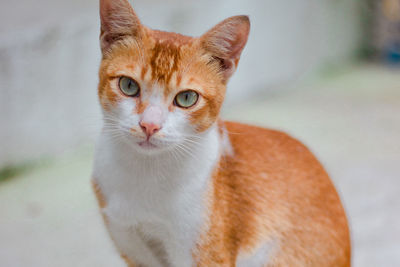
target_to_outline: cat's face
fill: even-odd
[[[236,67],[242,50],[247,40],[249,29],[248,17],[243,16],[233,17],[219,24],[201,37],[195,38],[175,34],[152,30],[142,25],[126,0],[102,0],[100,7],[102,23],[101,41],[103,56],[100,70],[99,96],[104,116],[104,131],[108,131],[111,135],[129,142],[139,151],[145,153],[155,153],[179,146],[186,142],[196,142],[196,138],[212,126],[216,121],[224,98],[227,81]]]

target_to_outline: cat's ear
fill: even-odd
[[[240,58],[241,53],[247,41],[250,29],[250,21],[248,16],[241,15],[243,16],[236,16],[228,18],[216,25],[210,30],[200,37],[201,46],[211,55],[213,59],[217,61],[220,65],[221,71],[225,80],[227,81],[235,71]]]
[[[100,8],[101,30],[100,38],[101,48],[103,53],[108,50],[111,45],[116,41],[123,39],[124,37],[131,36],[135,38],[139,38],[142,30],[142,27],[140,21],[131,6],[128,0],[100,0]]]

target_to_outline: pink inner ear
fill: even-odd
[[[239,25],[239,27],[237,27],[236,33],[236,37],[235,39],[231,41],[230,58],[235,59],[241,58],[240,57],[241,53],[243,50],[248,39],[249,31],[249,27],[246,27],[246,25]]]
[[[101,29],[101,44],[103,51],[109,47],[112,43],[123,38],[128,35],[137,37],[140,32],[140,22],[138,18],[134,12],[131,6],[127,0],[100,0],[100,7]]]
[[[204,48],[210,52],[216,57],[228,60],[234,60],[241,57],[240,55],[247,41],[250,29],[250,24],[248,16],[235,16],[227,19],[218,24],[201,37]]]
[[[129,3],[125,0],[100,0],[100,14],[102,30],[107,31],[115,31],[119,28],[127,26],[131,24],[133,11]]]
[[[214,60],[218,60],[221,72],[225,81],[226,82],[234,72],[237,66],[241,54],[247,42],[250,29],[250,22],[248,16],[236,16],[227,19],[218,24],[206,33],[200,38],[203,48],[209,53]]]

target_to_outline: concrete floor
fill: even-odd
[[[233,120],[238,120],[284,130],[301,140],[311,148],[326,167],[339,191],[350,219],[353,243],[353,266],[361,267],[378,266],[392,267],[400,266],[400,71],[379,66],[358,66],[343,69],[335,74],[326,75],[298,87],[260,96],[254,101],[226,108],[223,117]],[[0,267],[10,267],[29,266],[33,267],[76,266],[124,266],[112,245],[102,223],[89,182],[92,158],[91,150],[83,147],[82,151],[66,153],[63,157],[40,165],[15,177],[0,182]]]

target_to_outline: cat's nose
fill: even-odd
[[[161,126],[157,124],[148,122],[141,121],[139,124],[144,133],[146,134],[148,140],[153,134],[154,134],[160,130]]]

